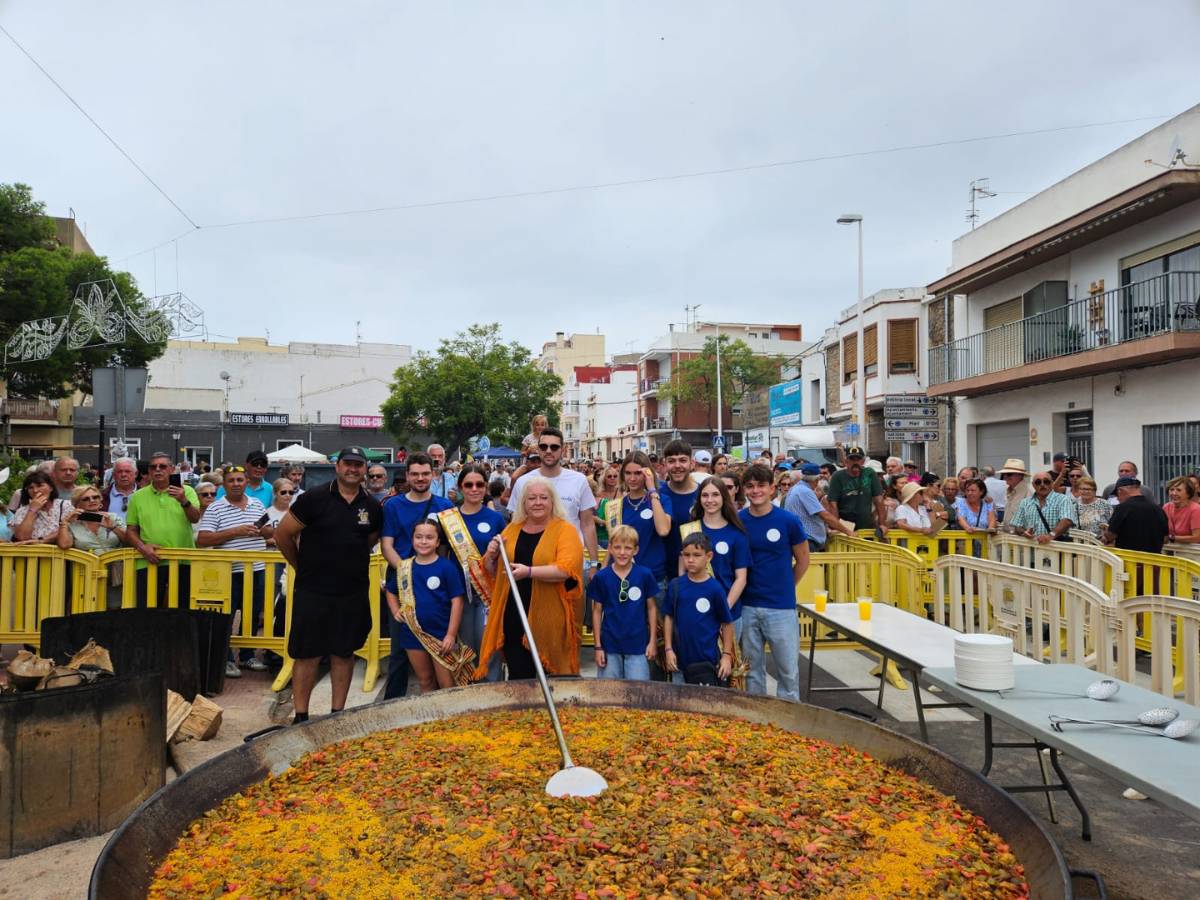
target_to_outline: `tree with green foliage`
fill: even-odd
[[[717,348],[720,341],[721,383],[722,402],[726,407],[738,406],[749,392],[773,385],[779,381],[782,357],[756,356],[745,341],[721,335],[707,337],[699,355],[679,362],[671,378],[659,388],[658,394],[676,404],[699,402],[707,407],[709,428],[715,429],[715,414],[717,395]]]
[[[552,423],[557,422],[559,409],[553,398],[563,384],[559,376],[540,370],[528,349],[515,342],[503,343],[498,322],[486,325],[475,324],[452,339],[443,339],[436,354],[420,351],[410,363],[397,369],[389,398],[381,406],[386,428],[402,443],[418,431],[428,433],[450,450],[465,446],[470,437],[487,434],[495,444],[506,443],[518,446],[534,414],[546,414]]]
[[[0,349],[5,345],[23,321],[69,315],[78,285],[88,282],[112,279],[127,309],[144,316],[150,307],[129,273],[113,271],[105,258],[79,253],[56,245],[54,222],[46,216],[43,203],[34,200],[31,189],[24,184],[0,185]],[[77,389],[90,394],[93,368],[107,366],[143,367],[166,350],[166,341],[147,343],[130,328],[123,344],[71,350],[63,340],[47,360],[13,364],[1,372],[11,396],[58,398]]]

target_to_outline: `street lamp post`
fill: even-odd
[[[715,322],[716,336],[716,392],[717,415],[717,435],[722,453],[724,449],[723,422],[722,378],[721,365],[720,324]]]
[[[857,311],[856,397],[855,412],[860,432],[859,441],[864,447],[867,442],[867,432],[865,372],[864,311],[863,216],[851,213],[840,216],[837,220],[837,224],[856,224],[858,241],[858,288]]]
[[[174,448],[173,461],[175,465],[179,465],[179,443],[181,436],[180,432],[176,431],[172,435],[174,443]]]

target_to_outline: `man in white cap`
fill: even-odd
[[[1026,479],[1027,469],[1024,461],[1016,458],[1009,458],[998,472],[1006,485],[1005,507],[1006,511],[1015,511],[1022,500],[1032,496],[1032,490]]]
[[[694,465],[693,472],[695,480],[701,480],[705,476],[712,474],[712,455],[709,450],[701,449],[693,453]]]

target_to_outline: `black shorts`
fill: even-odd
[[[294,590],[291,628],[288,641],[288,653],[294,660],[327,656],[350,657],[364,645],[371,630],[371,613],[366,590],[337,595],[306,591],[298,587]]]

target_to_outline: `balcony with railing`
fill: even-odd
[[[669,417],[657,416],[659,417],[643,417],[641,421],[642,423],[642,431],[663,430],[671,429],[672,425]]]
[[[0,412],[9,417],[10,421],[26,420],[33,421],[57,421],[59,413],[59,401],[42,398],[34,399],[25,399],[5,398],[0,403]]]
[[[1175,359],[1200,356],[1200,272],[1171,272],[1082,299],[930,349],[928,372],[929,395],[972,396],[1104,372],[1164,363]]]
[[[640,380],[639,387],[640,393],[644,396],[657,392],[660,387],[668,382],[670,378],[645,378]]]

